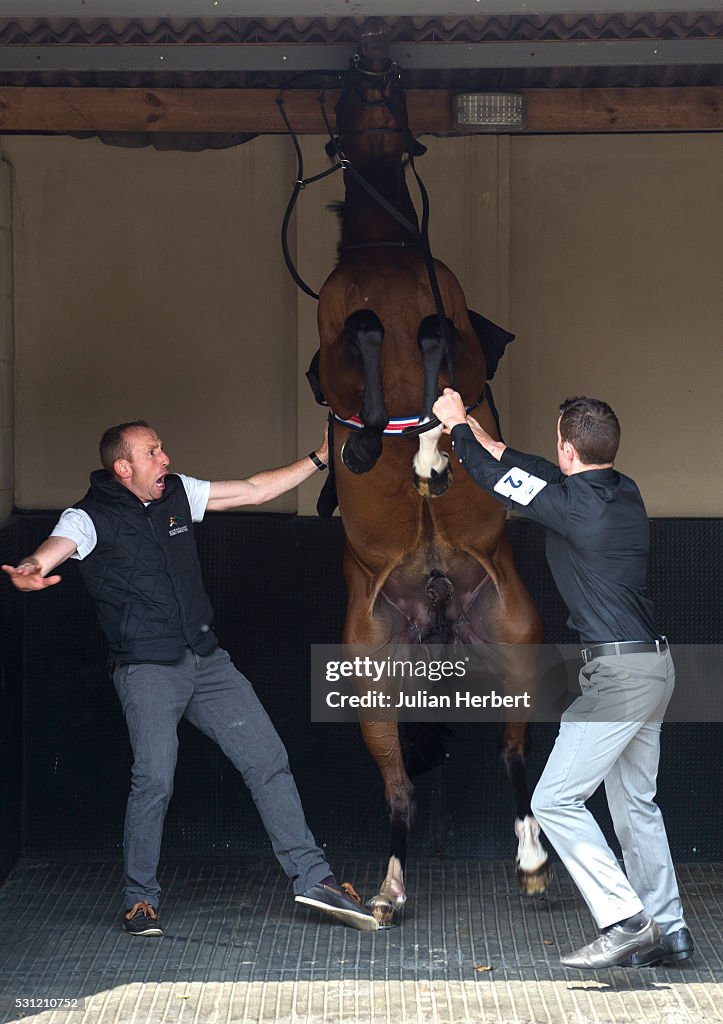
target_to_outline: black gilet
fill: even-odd
[[[91,473],[89,491],[75,507],[89,514],[97,533],[97,546],[79,564],[82,577],[95,603],[99,621],[109,643],[111,661],[117,664],[172,663],[178,660],[187,646],[200,655],[210,654],[219,644],[211,628],[213,610],[203,585],[194,536],[189,502],[181,480],[177,475],[167,475],[163,496],[146,505],[130,491],[115,481],[103,469]]]

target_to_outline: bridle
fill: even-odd
[[[403,124],[398,127],[383,127],[354,130],[344,129],[342,125],[343,114],[352,91],[356,92],[365,106],[385,106],[392,112],[391,104],[395,97],[403,96],[400,67],[392,62],[382,71],[375,71],[364,67],[358,54],[354,54],[348,71],[342,73],[342,90],[335,108],[336,122],[336,134],[332,129],[325,109],[325,90],[319,97],[322,115],[329,135],[327,153],[338,161],[330,168],[307,179],[303,178],[303,161],[299,143],[284,109],[282,96],[277,98],[277,103],[295,147],[297,155],[298,174],[282,225],[282,248],[287,266],[296,283],[305,293],[318,300],[319,296],[300,277],[291,257],[288,246],[288,226],[299,192],[308,185],[342,169],[347,173],[389,214],[412,236],[408,241],[362,243],[343,249],[389,246],[420,246],[423,256],[445,347],[450,386],[455,387],[454,369],[451,354],[452,342],[428,238],[429,214],[429,197],[423,182],[415,167],[413,150],[415,141],[409,129],[406,114],[406,105],[402,103],[401,109],[404,113]],[[407,160],[415,176],[422,200],[422,217],[420,228],[401,213],[360,174],[345,155],[343,141],[344,137],[361,136],[372,134],[401,134],[405,136]],[[439,420],[433,416],[424,423],[408,426],[399,433],[406,435],[422,433],[439,425]],[[362,83],[369,84],[371,80],[380,93],[380,99],[369,101],[364,94]]]
[[[336,135],[332,132],[324,110],[323,114],[331,143],[342,158],[343,154],[341,143],[341,138],[377,134],[404,134],[407,138],[407,152],[411,149],[411,137],[405,111],[404,124],[399,127],[383,127],[352,130],[343,128],[342,123],[344,111],[352,92],[356,93],[363,107],[385,107],[396,117],[396,113],[392,108],[392,103],[395,98],[404,96],[401,81],[401,69],[396,63],[390,62],[389,67],[382,71],[375,71],[364,67],[358,54],[352,56],[350,69],[343,74],[343,87],[335,108]],[[379,91],[380,98],[372,101],[366,97],[365,86],[371,84]]]

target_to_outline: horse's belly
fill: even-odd
[[[451,485],[446,493],[436,498],[422,498],[414,487],[412,463],[419,442],[411,438],[396,438],[385,442],[382,454],[371,471],[362,475],[350,474],[337,458],[337,493],[347,541],[357,561],[373,575],[387,576],[391,569],[399,565],[415,566],[413,571],[424,572],[425,564],[441,559],[446,563],[462,558],[466,565],[484,563],[494,556],[504,530],[505,511],[503,506],[476,486],[460,468],[456,468]]]
[[[390,635],[395,635],[404,642],[467,642],[471,639],[470,620],[478,625],[480,604],[498,604],[498,596],[493,582],[485,567],[472,556],[456,551],[448,558],[440,557],[437,550],[431,547],[415,558],[400,565],[391,572],[379,591],[372,613],[375,619],[385,621]]]
[[[436,498],[422,498],[414,488],[410,467],[418,442],[408,437],[385,441],[383,452],[371,472],[355,476],[340,465],[337,477],[339,503],[350,557],[345,566],[351,596],[348,614],[355,623],[373,620],[377,633],[405,641],[475,642],[499,638],[505,629],[502,620],[514,625],[513,634],[527,634],[527,600],[504,539],[505,508],[475,485],[459,467],[447,492]],[[336,439],[337,453],[344,439],[340,430]]]

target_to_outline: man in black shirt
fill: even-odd
[[[584,897],[602,934],[592,943],[560,959],[564,967],[593,968],[617,965],[640,966],[681,960],[690,956],[694,947],[685,923],[662,817],[654,799],[659,758],[661,722],[674,687],[675,673],[666,639],[656,630],[651,603],[645,595],[650,524],[636,483],[612,468],[621,435],[617,418],[607,403],[587,398],[569,399],[560,408],[557,438],[558,467],[544,459],[516,451],[493,439],[471,417],[468,421],[459,394],[446,388],[433,411],[450,433],[455,454],[473,481],[511,506],[521,504],[529,518],[546,526],[546,555],[557,586],[570,611],[568,625],[579,633],[584,663],[579,676],[582,694],[563,715],[559,735],[532,799],[532,810]],[[627,878],[585,803],[604,779],[610,814],[623,852]]]

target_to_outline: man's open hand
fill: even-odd
[[[14,586],[21,591],[28,591],[41,590],[60,582],[61,577],[57,575],[45,577],[41,575],[41,566],[34,559],[27,559],[16,567],[4,564],[0,567],[10,578]]]

